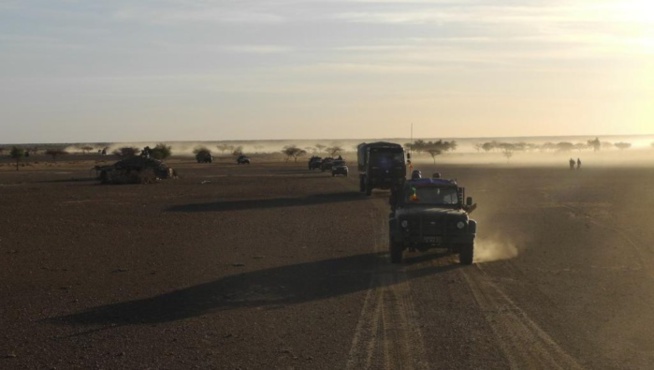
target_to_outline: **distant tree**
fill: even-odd
[[[442,150],[434,147],[432,147],[425,150],[423,151],[427,152],[432,158],[435,165],[436,164],[435,157],[441,154],[442,154]]]
[[[560,142],[556,144],[556,147],[559,152],[569,152],[574,148],[574,144],[569,142]]]
[[[136,156],[139,150],[137,148],[133,147],[122,147],[113,151],[113,154],[119,157],[126,158],[132,157]]]
[[[2,155],[6,149],[4,147],[0,147],[0,155]]]
[[[508,162],[513,155],[514,154],[512,149],[508,148],[506,148],[502,150],[502,155],[506,157]]]
[[[550,142],[546,142],[540,146],[541,151],[553,151],[557,149],[557,144]]]
[[[158,143],[155,147],[150,150],[150,153],[151,157],[160,160],[162,160],[170,157],[172,153],[171,148],[172,147],[163,143]]]
[[[24,149],[14,146],[10,152],[10,157],[16,161],[16,169],[18,172],[19,168],[19,163],[22,159],[24,157],[25,153]]]
[[[95,149],[94,148],[88,145],[86,145],[79,148],[85,155],[91,151]]]
[[[593,140],[588,140],[587,143],[589,147],[593,148],[593,151],[597,152],[598,151],[601,149],[601,143],[598,137],[597,137]]]
[[[53,161],[56,161],[56,158],[62,155],[65,155],[69,153],[62,149],[49,149],[47,150],[46,150],[45,154],[51,156],[53,159]]]
[[[475,145],[473,146],[476,151],[479,152],[483,149],[483,144],[479,143],[475,143],[477,144],[473,144]]]
[[[222,143],[215,146],[217,147],[219,151],[220,149],[220,153],[225,154],[226,151],[234,152],[234,145],[226,144],[227,143]]]
[[[239,156],[243,154],[243,147],[241,146],[233,146],[232,144],[231,148],[233,157],[234,156]]]
[[[578,151],[581,151],[589,148],[589,145],[585,143],[575,143],[574,145],[574,149]]]
[[[415,153],[420,154],[426,151],[427,147],[426,148],[427,143],[423,140],[422,139],[418,139],[412,144],[411,145],[411,150],[417,152]]]
[[[415,142],[416,150],[419,147],[421,151],[429,154],[432,158],[435,165],[436,161],[435,160],[436,156],[440,155],[444,152],[455,150],[457,145],[455,141],[447,141],[439,140],[434,142],[431,141],[427,142],[422,141],[420,142]]]
[[[328,147],[324,149],[331,157],[333,157],[342,152],[342,148],[340,146],[334,145],[335,146]]]
[[[319,143],[314,146],[316,147],[318,152],[321,152],[327,148],[327,146]]]
[[[308,153],[304,150],[299,148],[294,145],[288,145],[290,146],[285,146],[282,151],[282,153],[286,155],[288,161],[291,157],[295,159],[294,160],[296,163],[298,157],[306,155]]]
[[[617,142],[619,143],[615,143],[614,146],[621,150],[627,149],[631,147],[632,145],[631,143],[623,142]]]
[[[481,147],[485,152],[488,152],[496,148],[496,143],[494,142],[486,142],[482,144]]]

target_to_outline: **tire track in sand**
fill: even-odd
[[[390,264],[386,253],[387,249],[386,220],[382,218],[373,235],[375,252],[378,252],[378,260],[372,274],[371,281],[355,331],[345,369],[429,369],[423,337],[418,324],[419,320],[412,300],[410,287],[405,270],[402,266]],[[371,219],[379,219],[379,210],[375,209],[370,215]]]
[[[474,267],[460,270],[485,317],[512,369],[582,369],[581,365],[566,352],[498,287],[493,283],[479,265],[475,265]]]

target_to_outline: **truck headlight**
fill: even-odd
[[[463,229],[465,227],[466,223],[462,221],[459,221],[456,225],[458,229]]]
[[[404,220],[401,222],[401,226],[404,228],[408,228],[409,223],[408,222],[407,220]]]

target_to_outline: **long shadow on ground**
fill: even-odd
[[[229,200],[206,203],[201,203],[172,206],[165,210],[168,212],[218,212],[238,210],[257,209],[304,206],[310,205],[341,202],[362,201],[368,199],[363,195],[357,191],[321,194],[317,194],[304,197],[292,197],[261,199]]]
[[[82,312],[50,319],[48,321],[66,324],[101,325],[129,325],[161,323],[195,317],[217,311],[248,307],[274,308],[279,306],[320,300],[366,290],[373,286],[382,286],[382,279],[374,279],[382,268],[384,274],[398,272],[402,267],[388,263],[386,254],[371,253],[268,269],[224,277],[215,281],[197,285],[148,298],[90,308]],[[440,267],[429,264],[424,268],[410,271],[410,279],[441,273],[460,266],[456,264]]]

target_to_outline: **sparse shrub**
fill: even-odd
[[[308,153],[304,150],[299,148],[294,145],[288,145],[290,146],[285,146],[282,151],[287,157],[288,161],[291,157],[294,158],[295,162],[297,162],[297,158],[300,156],[306,155]]]
[[[171,146],[168,146],[163,143],[159,143],[152,149],[151,150],[150,154],[153,158],[161,160],[165,159],[171,156],[172,152],[171,151]]]
[[[62,149],[50,149],[46,150],[45,154],[51,156],[53,159],[53,161],[56,161],[56,158],[62,155],[68,154],[69,153]]]
[[[617,142],[619,143],[615,143],[614,146],[621,150],[627,149],[631,147],[631,143],[623,142]]]
[[[123,147],[113,151],[113,154],[120,157],[125,158],[133,157],[137,155],[138,149],[133,147]]]
[[[232,146],[233,149],[232,154],[234,156],[238,156],[243,155],[243,147],[241,146],[235,146],[237,147]]]

